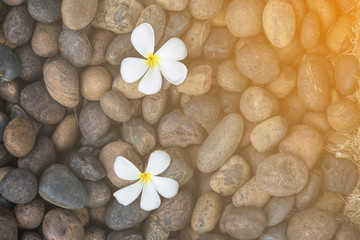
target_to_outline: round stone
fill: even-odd
[[[68,28],[72,30],[80,30],[88,26],[94,17],[98,6],[98,0],[64,0],[62,1],[61,10],[61,14],[63,22],[67,28]]]
[[[45,205],[43,201],[39,198],[35,198],[34,200],[26,204],[19,204],[15,206],[14,210],[14,214],[17,220],[18,226],[18,227],[22,229],[34,229],[38,227],[39,227],[43,219],[43,217],[45,213]]]
[[[31,16],[37,21],[43,23],[52,23],[57,21],[61,19],[61,7],[62,1],[54,0],[28,0],[28,10]]]

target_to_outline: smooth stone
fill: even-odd
[[[57,125],[55,129],[52,134],[51,139],[56,148],[57,152],[64,152],[70,150],[75,144],[78,138],[78,134],[79,130],[77,119],[78,120],[75,114],[70,114],[66,116],[57,124]]]
[[[212,81],[212,68],[208,65],[201,65],[189,69],[186,78],[183,83],[177,86],[177,88],[178,92],[187,94],[188,95],[195,96],[202,95],[208,92],[210,89]]]
[[[233,194],[250,179],[251,175],[251,169],[249,165],[241,156],[237,155],[232,155],[224,164],[224,165],[213,174],[210,180],[210,186],[212,190],[219,194],[223,196],[229,196]]]
[[[45,169],[52,164],[54,164],[56,160],[56,153],[55,148],[52,142],[48,137],[44,136],[39,136],[32,151],[27,155],[19,158],[17,163],[19,168],[22,168],[30,170],[34,175],[39,176],[40,176]]]
[[[342,223],[338,229],[334,237],[334,240],[355,240],[360,239],[360,233],[358,229],[354,226],[348,223]]]
[[[343,210],[345,203],[344,201],[345,195],[340,193],[336,193],[331,191],[326,191],[321,194],[316,201],[312,206],[313,207],[325,210],[333,214],[333,215],[337,215]]]
[[[122,34],[132,32],[136,25],[136,21],[139,17],[144,8],[142,2],[138,0],[133,1],[123,0],[107,0],[103,1],[99,1],[98,7],[94,18],[92,22],[92,26],[96,28],[101,28],[109,30],[117,34]]]
[[[291,212],[293,208],[295,201],[294,195],[290,195],[292,196],[284,197],[272,197],[269,201],[264,208],[267,218],[267,226],[274,226],[278,224],[284,220]]]
[[[265,213],[262,209],[254,207],[241,207],[233,209],[230,213],[229,212],[226,216],[224,220],[224,225],[226,230],[228,234],[237,239],[253,239],[261,236],[265,229],[266,225],[266,217]]]
[[[41,23],[37,23],[35,27],[33,35],[31,41],[32,48],[34,52],[38,55],[42,57],[53,57],[59,52],[59,48],[58,39],[61,32],[62,31],[62,27],[60,23],[53,23],[49,24]]]
[[[18,57],[21,63],[21,67],[22,69],[19,75],[19,77],[23,80],[27,82],[33,82],[39,80],[42,76],[42,67],[45,60],[45,59],[39,56],[34,52],[30,43],[27,43],[27,44],[20,46],[16,49],[15,53]]]
[[[239,108],[240,96],[240,94],[233,92],[224,91],[220,91],[219,95],[219,99],[222,111],[226,114],[234,112],[237,112]]]
[[[143,235],[138,230],[132,229],[126,229],[128,230],[118,231],[113,231],[108,234],[106,239],[109,240],[120,240],[118,239],[125,240],[144,240]]]
[[[85,230],[85,235],[84,240],[106,240],[106,236],[105,232],[102,228],[96,227],[86,227]]]
[[[166,240],[169,238],[170,232],[164,229],[159,225],[157,216],[154,214],[152,214],[148,216],[142,225],[142,231],[145,238],[145,239],[152,240]]]
[[[168,231],[177,231],[183,228],[190,220],[194,205],[194,200],[190,192],[186,190],[180,190],[177,195],[169,199],[165,199],[158,209],[153,213],[157,216],[159,225],[164,229]]]
[[[262,235],[261,234],[260,240],[288,240],[286,235],[287,225],[286,223],[281,223],[277,225],[272,227],[267,228]]]
[[[218,223],[219,231],[224,234],[226,234],[225,223],[224,221],[227,214],[231,212],[231,211],[236,208],[235,207],[232,202],[228,204],[223,208],[223,210],[221,216]]]
[[[321,168],[324,181],[324,185],[326,189],[332,191],[346,194],[350,194],[354,190],[357,185],[359,176],[357,169],[357,165],[353,162],[351,160],[338,158],[332,156],[328,156],[322,163]]]
[[[283,197],[298,193],[304,188],[308,180],[308,170],[306,166],[303,162],[293,155],[285,153],[278,153],[268,157],[262,161],[257,169],[256,174],[256,179],[257,183],[261,189],[270,194],[274,196]]]
[[[70,169],[75,173],[77,177],[88,180],[92,181],[96,181],[102,179],[106,176],[106,171],[98,159],[98,152],[97,150],[93,150],[87,151],[86,149],[82,148],[77,152],[72,154],[66,162],[66,166]]]
[[[234,60],[232,59],[228,59],[230,60],[222,61],[219,65],[216,75],[216,79],[221,88],[227,91],[236,92],[242,92],[246,89],[249,84],[249,80],[242,74],[241,74],[237,68]]]
[[[36,197],[38,188],[38,182],[36,177],[29,170],[25,169],[18,168],[8,172],[5,176],[0,183],[0,194],[4,197],[11,202],[18,204],[25,204],[30,202]]]
[[[122,230],[130,228],[137,224],[141,222],[148,216],[150,212],[148,212],[140,208],[140,199],[138,198],[137,200],[126,206],[122,205],[123,204],[118,203],[116,199],[113,199],[110,204],[107,208],[105,214],[105,222],[108,227],[113,230]]]
[[[170,12],[164,32],[163,36],[159,44],[159,46],[163,45],[163,43],[164,43],[171,38],[176,37],[181,37],[185,32],[188,28],[190,24],[190,17],[187,11],[185,10],[186,11],[178,12]],[[165,0],[158,0],[158,2],[162,2]],[[188,0],[180,0],[184,2]],[[172,4],[175,5],[177,4]]]
[[[41,197],[53,204],[61,207],[67,209],[79,209],[85,206],[88,200],[87,194],[86,190],[82,184],[79,180],[71,170],[65,166],[61,164],[53,164],[45,170],[40,179],[39,188],[39,193]]]
[[[26,204],[19,204],[15,206],[14,210],[14,214],[17,220],[18,226],[21,229],[34,229],[40,226],[41,222],[42,224],[43,217],[45,213],[45,205],[41,198],[35,198],[34,200]]]
[[[89,38],[92,48],[92,57],[90,61],[90,65],[98,65],[106,63],[106,52],[110,44],[115,37],[116,36],[113,32],[103,29],[95,29],[91,31]]]
[[[167,91],[159,91],[158,93],[151,95],[145,96],[143,99],[141,104],[142,114],[145,122],[151,125],[155,125],[159,121],[163,114],[167,103],[168,93]]]
[[[24,87],[24,83],[18,78],[15,79],[9,82],[4,82],[0,84],[0,97],[4,100],[10,103],[14,104],[19,103],[20,98],[20,94],[23,87]]]
[[[256,171],[260,163],[266,158],[272,154],[273,153],[269,152],[262,153],[258,151],[250,144],[249,145],[242,149],[241,154],[244,158],[250,165],[253,172],[257,172]]]
[[[111,197],[111,191],[110,189],[105,182],[101,180],[97,181],[90,181],[84,180],[82,182],[87,191],[88,195],[88,201],[86,205],[86,207],[92,208],[96,208],[104,206],[110,199]]]
[[[157,133],[159,142],[161,146],[166,147],[185,147],[191,144],[202,144],[204,137],[204,132],[200,125],[186,117],[181,110],[175,110],[163,116],[160,121],[158,127]]]
[[[261,189],[258,185],[256,181],[256,176],[254,176],[241,187],[236,191],[232,198],[232,203],[237,207],[247,206],[245,207],[256,207],[260,208],[264,207],[269,200],[271,196],[271,195]]]
[[[202,235],[196,232],[192,229],[191,225],[187,225],[179,231],[179,239],[182,240],[188,240],[186,239],[193,240],[198,240]]]
[[[131,42],[131,34],[121,34],[114,38],[109,45],[106,52],[106,59],[110,64],[115,65],[120,65],[123,59],[130,57],[136,56],[138,54]]]
[[[308,182],[304,188],[299,192],[295,195],[295,207],[300,210],[302,210],[311,205],[316,199],[319,195],[320,191],[321,186],[322,188],[322,179],[321,172],[316,170],[309,172]]]
[[[80,78],[80,91],[82,96],[89,101],[99,101],[102,95],[107,91],[111,89],[112,85],[112,77],[110,73],[105,67],[99,66],[91,66],[93,67],[88,67],[81,73]]]
[[[129,100],[138,100],[146,95],[138,90],[138,87],[139,81],[136,81],[132,83],[128,83],[123,80],[120,73],[118,76],[113,80],[112,89],[112,90],[121,92],[130,102],[130,104],[132,115],[137,111],[133,112],[136,108],[134,109],[133,110],[132,103],[135,103]],[[138,109],[140,114],[140,110],[142,109]]]
[[[17,55],[14,54],[12,50],[8,47],[2,44],[0,44],[0,70],[2,74],[0,76],[0,82],[8,82],[18,77],[22,71],[21,67],[21,63]]]
[[[202,21],[196,20],[194,19],[191,23],[188,29],[182,38],[187,48],[187,58],[190,59],[194,59],[200,57],[202,54],[202,49],[205,42],[210,32],[211,26],[210,22],[206,21]],[[199,40],[198,36],[201,36],[200,41]]]
[[[349,95],[355,92],[357,84],[357,78],[360,74],[360,69],[358,64],[358,60],[354,57],[350,55],[343,55],[345,56],[341,56],[336,60],[334,68],[334,75],[336,83],[336,87],[338,90],[340,94],[345,95],[343,96]]]
[[[207,173],[214,171],[221,167],[226,161],[236,150],[240,142],[242,136],[244,123],[241,115],[234,113],[230,113],[221,120],[212,131],[206,139],[202,145],[199,151],[197,158],[197,166],[200,171]]]
[[[154,129],[150,125],[146,123],[142,120],[137,118],[133,118],[128,121],[122,124],[121,131],[121,135],[123,140],[131,144],[138,153],[142,156],[150,152],[156,144],[156,134]]]
[[[7,240],[17,240],[18,238],[18,228],[16,219],[11,211],[1,206],[0,207],[0,217],[1,215],[0,222],[0,230],[2,239]]]
[[[327,120],[332,129],[336,132],[338,132],[350,134],[357,130],[357,127],[360,122],[360,110],[358,105],[352,101],[346,98],[343,98],[336,100],[328,106],[327,111],[326,109]]]
[[[18,104],[15,104],[10,107],[11,114],[10,115],[11,120],[13,120],[16,118],[22,118],[27,120],[30,121],[30,122],[33,127],[36,134],[38,134],[39,133],[42,126],[42,124],[36,121],[27,114],[24,109],[19,106]]]
[[[155,0],[157,4],[158,4],[163,8],[168,11],[181,11],[185,9],[187,7],[189,0],[179,0],[175,1],[169,0]]]
[[[97,10],[98,4],[98,0],[63,0],[61,6],[61,12],[62,20],[66,27],[72,30],[79,30],[83,29],[90,24],[94,17]]]
[[[46,23],[52,23],[57,21],[61,19],[61,7],[62,1],[54,0],[28,0],[28,9],[29,13],[37,22]]]
[[[191,223],[193,230],[201,234],[209,232],[213,230],[217,224],[220,218],[223,206],[222,202],[222,198],[216,193],[212,192],[202,194],[197,201],[192,214]]]
[[[223,61],[229,58],[232,53],[233,47],[234,47],[236,42],[236,38],[225,28],[222,28],[216,27],[211,29],[210,33],[203,47],[203,53],[206,60],[219,62]]]
[[[86,207],[82,207],[82,208],[70,211],[79,219],[83,226],[85,226],[89,224],[90,218],[88,211],[88,208]]]
[[[337,228],[337,224],[334,216],[328,212],[324,210],[316,208],[309,208],[296,213],[290,220],[287,230],[287,236],[289,240],[303,239],[304,240],[312,239],[325,240],[331,239],[335,233]]]
[[[80,141],[81,145],[84,147],[88,147],[101,148],[108,144],[109,143],[118,139],[119,139],[120,135],[119,129],[116,127],[110,127],[110,128],[106,134],[99,139],[97,140],[89,140],[81,136]]]
[[[193,17],[202,20],[206,20],[211,18],[215,16],[221,9],[222,3],[223,5],[223,0],[209,0],[205,1],[201,0],[190,0],[189,4],[189,8],[191,13]]]
[[[18,46],[24,44],[31,39],[34,27],[34,19],[30,15],[25,5],[21,5],[12,8],[9,12],[4,20],[2,27],[6,38],[10,42]]]
[[[125,122],[131,119],[131,113],[130,104],[127,98],[121,93],[117,91],[111,90],[107,91],[101,95],[100,102],[101,107],[105,114],[110,118],[115,121],[120,122]],[[144,115],[144,120],[145,118],[145,113]]]

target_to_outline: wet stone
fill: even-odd
[[[30,15],[37,21],[43,23],[52,23],[57,21],[61,19],[61,5],[62,1],[54,0],[28,0],[28,10]]]
[[[229,57],[236,42],[236,38],[226,29],[224,28],[220,28],[216,27],[211,30],[210,34],[203,47],[203,51],[205,58],[206,59],[210,61],[221,61],[225,60]]]
[[[1,71],[0,78],[0,83],[5,82],[11,81],[12,80],[19,76],[22,70],[21,67],[21,63],[19,59],[13,52],[10,48],[2,44],[0,44],[0,73]]]

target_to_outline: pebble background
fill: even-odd
[[[360,106],[346,97],[356,91],[360,71],[357,59],[344,53],[350,49],[352,19],[348,13],[357,4],[354,0],[65,0],[0,0],[0,240],[168,240],[247,240],[251,239],[272,240],[360,240],[360,231],[342,218],[343,201],[357,186],[359,175],[356,163],[325,152],[324,147],[330,142],[342,142],[339,138],[331,138],[330,131],[346,134],[355,131],[360,121]],[[157,49],[172,37],[180,37],[187,46],[188,55],[184,62],[188,68],[188,75],[183,84],[175,87],[164,80],[161,92],[147,97],[137,89],[138,82],[126,84],[119,73],[122,60],[127,57],[140,57],[130,42],[131,31],[141,23],[150,23],[154,29]],[[160,175],[175,179],[181,185],[178,194],[170,199],[163,199],[160,207],[152,212],[141,210],[138,199],[127,206],[120,205],[111,194],[133,182],[117,178],[112,167],[117,156],[125,156],[143,172],[150,152],[162,148],[171,156],[171,165]]]

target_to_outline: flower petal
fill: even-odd
[[[158,150],[153,152],[152,152],[149,158],[147,167],[145,171],[150,173],[153,175],[157,175],[163,172],[167,169],[170,164],[170,158],[169,154],[164,151],[160,150]]]
[[[145,185],[144,185],[142,194],[141,199],[140,206],[143,210],[148,211],[154,210],[155,209],[159,207],[161,203],[160,197],[155,188],[151,182],[149,182]]]
[[[176,180],[169,178],[166,177],[152,176],[152,182],[154,186],[160,195],[166,198],[171,198],[175,196],[177,194],[179,186],[178,182]]]
[[[156,55],[162,59],[173,60],[182,60],[186,58],[187,54],[187,49],[184,43],[181,39],[177,38],[171,38],[154,54]]]
[[[138,182],[123,188],[115,192],[113,195],[117,200],[120,203],[126,206],[130,204],[137,199],[137,198],[140,194],[142,190],[144,185],[142,182],[138,181]]]
[[[118,156],[115,161],[114,166],[114,171],[117,176],[122,179],[127,180],[136,180],[140,178],[139,175],[140,172],[134,164],[127,159],[121,156]]]
[[[149,68],[149,69],[142,79],[141,79],[139,84],[138,86],[138,90],[143,93],[147,95],[149,95],[157,93],[159,91],[160,91],[162,83],[162,77],[160,71],[158,67],[152,67],[154,68]]]
[[[150,53],[153,53],[154,49],[155,42],[154,31],[150,24],[146,23],[143,23],[134,29],[131,35],[131,41],[134,47],[140,54],[146,58],[147,58]]]
[[[171,83],[175,85],[178,85],[182,83],[185,79],[187,75],[187,68],[183,63],[175,61],[171,61],[161,60],[159,64],[162,75]]]
[[[126,58],[122,61],[120,70],[123,80],[128,83],[132,83],[136,81],[142,77],[148,69],[149,67],[144,59],[135,58],[129,57],[131,58]]]

